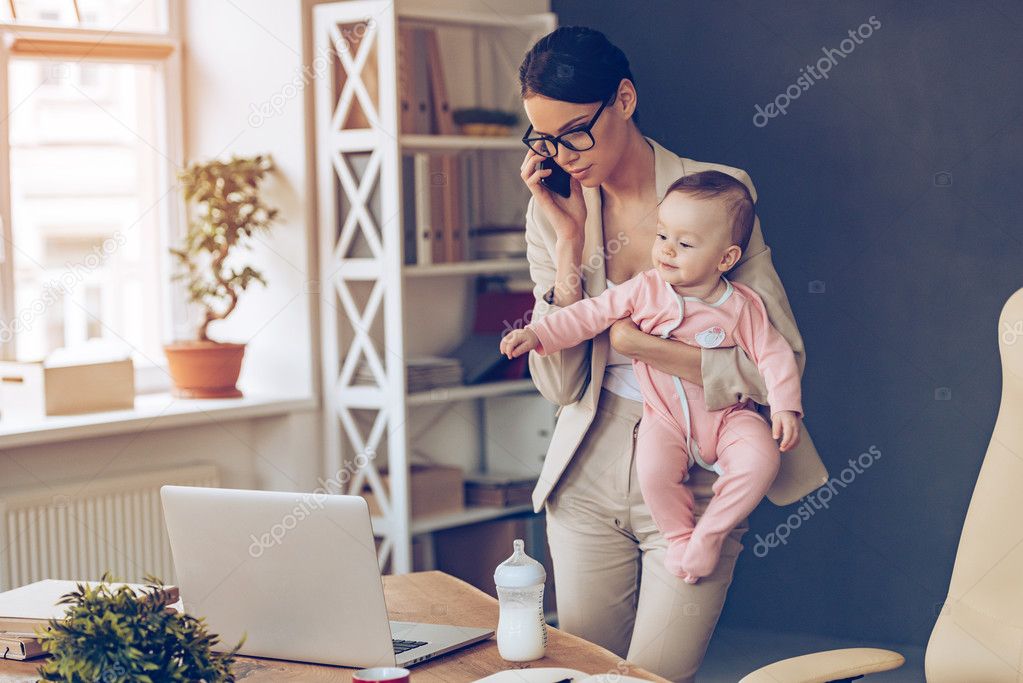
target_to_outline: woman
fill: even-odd
[[[541,394],[558,405],[558,420],[533,498],[536,511],[545,510],[556,584],[559,624],[563,629],[601,645],[636,664],[675,681],[693,681],[722,608],[747,523],[742,521],[727,538],[716,571],[693,586],[663,569],[664,541],[639,493],[633,456],[643,403],[629,359],[637,358],[663,371],[703,385],[707,407],[717,409],[748,398],[764,405],[767,391],[754,365],[739,349],[702,349],[644,334],[626,318],[592,341],[545,357],[530,353],[529,368]],[[642,135],[637,126],[637,93],[626,57],[601,32],[579,27],[563,27],[539,40],[523,60],[519,75],[525,110],[531,125],[523,139],[529,147],[520,172],[532,195],[527,211],[526,236],[538,318],[649,269],[650,246],[656,232],[656,206],[673,180],[709,168],[729,173],[755,191],[747,174],[738,169],[681,158]],[[801,372],[805,362],[802,341],[757,221],[747,250],[730,277],[755,289],[763,298],[772,323],[794,347]],[[827,481],[827,474],[804,429],[799,449],[787,453],[769,496],[778,505],[793,502]],[[556,195],[540,182],[552,172],[538,166],[547,156],[571,174],[569,198]],[[716,473],[695,467],[690,474],[699,517],[712,495]]]

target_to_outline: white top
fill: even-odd
[[[616,351],[610,344],[602,387],[615,394],[629,399],[642,402],[643,398],[636,375],[632,366],[632,359]],[[606,282],[608,288],[612,288],[616,285],[608,278]]]

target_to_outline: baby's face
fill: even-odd
[[[651,254],[653,265],[664,280],[672,285],[695,286],[709,282],[717,278],[731,266],[732,259],[727,256],[731,241],[731,220],[725,202],[714,199],[698,199],[673,191],[661,202],[658,213],[657,234],[654,241]]]

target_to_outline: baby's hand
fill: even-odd
[[[785,452],[795,447],[800,442],[800,419],[794,411],[781,411],[772,415],[772,436],[776,439],[781,439],[779,447],[781,452]]]
[[[527,328],[513,330],[501,339],[500,346],[500,351],[510,359],[520,356],[538,347],[539,345],[539,340],[536,334],[527,327]]]

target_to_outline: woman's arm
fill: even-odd
[[[583,294],[581,268],[582,240],[558,240],[553,228],[544,230],[532,198],[526,212],[526,231],[527,255],[535,300],[531,321],[537,321],[549,314],[581,299]],[[541,394],[551,402],[562,406],[577,402],[584,393],[590,369],[590,344],[585,343],[544,356],[534,353],[528,354],[528,364],[534,383]],[[554,304],[548,304],[542,296],[554,286]],[[554,241],[550,247],[544,237]]]
[[[677,340],[663,338],[645,333],[628,317],[615,322],[611,327],[609,335],[610,343],[618,352],[647,364],[661,371],[699,385],[703,384],[701,365],[701,349]]]

